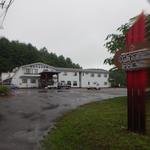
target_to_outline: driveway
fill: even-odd
[[[42,137],[46,132],[49,129],[53,127],[56,119],[61,116],[66,112],[84,104],[95,101],[99,101],[105,99],[126,95],[126,89],[116,89],[118,88],[113,89],[109,88],[110,89],[94,90],[79,89],[59,90],[51,90],[45,91],[38,89],[22,89],[13,91],[13,96],[10,97],[0,98],[0,150],[37,150],[39,146],[39,142]]]

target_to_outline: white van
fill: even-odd
[[[101,88],[100,89],[100,84],[98,82],[94,82],[93,85],[89,85],[87,89],[89,90],[90,89],[100,90]]]

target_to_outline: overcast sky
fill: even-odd
[[[50,52],[54,52],[58,55],[63,55],[66,57],[70,57],[74,63],[78,63],[84,68],[100,68],[109,69],[110,67],[103,64],[104,59],[110,56],[104,46],[106,36],[111,33],[115,33],[116,29],[121,25],[128,22],[129,18],[133,17],[138,14],[143,10],[149,11],[150,6],[146,0],[15,0],[8,13],[6,19],[4,23],[4,30],[0,30],[0,35],[4,36],[11,40],[19,40],[20,42],[31,43],[39,49],[45,46]]]

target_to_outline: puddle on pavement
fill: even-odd
[[[56,92],[68,92],[68,90],[59,90]]]
[[[65,104],[62,106],[67,107],[72,106],[69,104]]]
[[[43,110],[55,109],[55,108],[59,107],[59,104],[50,104],[47,106],[43,106],[42,109]]]
[[[39,90],[38,93],[48,93],[48,90]]]
[[[5,118],[1,113],[0,116],[0,122],[5,120]]]
[[[49,129],[50,125],[47,125],[42,127],[41,126],[40,131],[47,131]]]
[[[32,132],[34,129],[35,128],[30,128],[25,131],[29,132]]]
[[[28,113],[22,112],[21,114],[22,118],[26,119],[30,118],[36,114],[34,113]]]
[[[37,114],[33,116],[30,118],[31,121],[42,120],[46,117],[45,116],[44,114]]]
[[[22,112],[21,115],[21,117],[25,119],[29,119],[31,121],[35,121],[40,119],[44,119],[42,118],[46,117],[42,114],[36,113],[31,112],[33,113],[28,113]]]

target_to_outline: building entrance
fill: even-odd
[[[58,86],[59,78],[58,74],[61,72],[53,71],[44,70],[44,71],[40,73],[39,86],[40,88],[51,87],[57,87]]]

